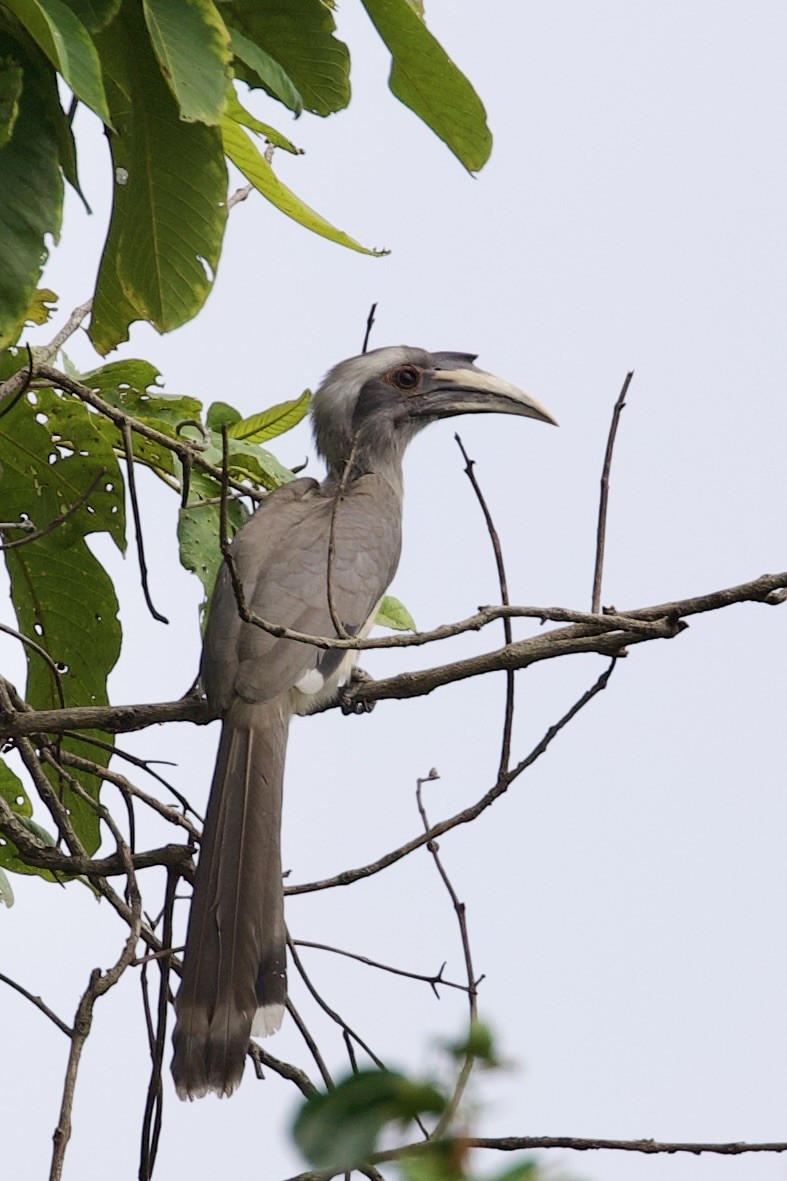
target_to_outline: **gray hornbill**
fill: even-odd
[[[223,724],[193,894],[175,1028],[173,1074],[180,1098],[232,1093],[241,1079],[249,1036],[274,1033],[281,1024],[286,999],[285,942],[280,844],[282,782],[289,720],[336,699],[359,654],[281,639],[241,620],[226,564],[216,582],[200,670],[208,700]],[[382,348],[345,361],[330,371],[314,397],[312,413],[315,443],[329,470],[323,483],[300,477],[269,495],[231,543],[249,611],[266,620],[312,635],[336,635],[329,603],[328,553],[333,520],[334,550],[329,568],[334,611],[349,635],[364,637],[371,628],[378,605],[397,569],[401,547],[402,459],[407,444],[431,421],[467,413],[498,412],[555,422],[548,411],[516,387],[473,366],[473,355],[401,347]]]

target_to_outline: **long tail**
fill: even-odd
[[[172,1070],[178,1096],[191,1099],[212,1091],[229,1096],[241,1080],[250,1033],[272,1033],[281,1025],[286,997],[286,939],[284,922],[280,842],[282,783],[290,712],[279,702],[255,704],[237,701],[224,722],[199,859],[188,927],[182,981],[178,996]]]

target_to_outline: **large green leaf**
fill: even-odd
[[[361,0],[393,59],[389,83],[392,93],[422,119],[449,148],[469,171],[474,172],[483,167],[491,151],[492,141],[483,104],[469,81],[448,56],[408,0]]]
[[[63,190],[56,125],[51,116],[54,107],[59,111],[55,73],[35,47],[22,43],[6,34],[0,24],[0,58],[8,67],[24,70],[23,87],[18,97],[12,134],[0,151],[0,242],[2,246],[2,262],[0,266],[0,348],[15,341],[34,295],[46,255],[45,236],[58,237],[62,212]]]
[[[220,254],[226,216],[226,169],[219,130],[199,123],[183,123],[177,105],[163,79],[138,10],[127,0],[120,14],[99,38],[103,59],[112,78],[108,97],[119,134],[111,138],[115,176],[112,222],[100,269],[90,334],[99,351],[105,352],[126,338],[131,320],[148,319],[160,332],[168,331],[193,318],[209,293]],[[125,68],[132,59],[133,70]]]
[[[235,29],[230,28],[231,47],[236,57],[236,75],[254,86],[262,85],[269,94],[280,101],[298,116],[303,108],[302,98],[288,75],[276,61],[258,45]],[[251,79],[243,67],[245,66],[252,71]]]
[[[346,107],[350,98],[349,68],[350,62],[347,46],[334,37],[335,24],[330,6],[321,0],[234,0],[222,7],[231,30],[237,29],[280,65],[301,96],[304,108],[318,115],[325,116]]]
[[[145,18],[151,41],[164,76],[177,102],[183,120],[217,124],[224,110],[227,85],[231,76],[229,67],[232,57],[228,32],[213,0],[143,0]]]
[[[108,25],[120,9],[121,0],[67,0],[69,5],[83,23],[93,32],[98,32]]]
[[[221,128],[226,155],[263,196],[289,217],[317,234],[345,247],[365,254],[378,256],[388,252],[367,248],[332,225],[318,213],[307,206],[277,178],[271,166],[238,124],[225,117],[222,121]]]
[[[0,148],[4,147],[10,141],[19,111],[19,102],[23,87],[23,72],[20,66],[11,62],[0,62]]]
[[[311,401],[311,391],[305,390],[299,398],[281,403],[259,413],[234,422],[228,429],[228,434],[231,438],[242,439],[252,443],[261,444],[290,430],[308,414]]]
[[[106,123],[110,121],[97,50],[89,31],[72,9],[62,0],[4,0],[5,6],[14,13],[50,60],[63,76],[70,89]]]
[[[27,700],[36,708],[55,708],[61,704],[60,692],[68,705],[107,704],[107,678],[119,655],[120,627],[117,617],[118,605],[110,579],[85,542],[87,533],[105,528],[118,540],[122,526],[123,484],[115,467],[89,497],[93,512],[84,505],[46,535],[5,553],[19,629],[47,652],[59,669],[60,693],[53,672],[38,653],[28,652]],[[50,436],[56,395],[40,390],[37,403],[24,396],[0,418],[0,462],[3,478],[0,488],[0,512],[9,522],[25,515],[40,529],[58,521],[66,509],[75,506],[96,476],[112,459],[95,434],[96,428],[86,411],[80,428],[79,413],[64,413],[60,425],[83,445],[72,454],[61,455]],[[95,810],[51,776],[70,811],[75,829],[90,853],[99,846],[99,828]],[[102,763],[108,756],[81,740],[65,738],[65,748]],[[83,774],[81,783],[96,797],[101,781]],[[38,422],[36,415],[46,416],[46,422]]]

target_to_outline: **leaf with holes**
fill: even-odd
[[[178,521],[178,538],[181,564],[201,580],[204,591],[204,599],[200,606],[201,626],[205,626],[216,577],[223,560],[220,544],[220,504],[215,503],[217,487],[215,481],[199,473],[192,473],[188,506],[180,510]],[[249,516],[240,501],[231,497],[228,503],[228,523],[230,534],[234,535]]]
[[[0,270],[0,349],[16,341],[32,301],[47,252],[46,238],[49,234],[57,241],[62,215],[63,183],[60,167],[57,119],[65,119],[57,97],[56,74],[36,47],[10,36],[0,27],[0,60],[8,70],[23,70],[24,80],[7,121],[8,138],[0,150],[0,242],[4,243]]]
[[[79,454],[83,448],[64,456],[52,442],[49,428],[51,406],[44,423],[37,421],[38,405],[46,405],[47,391],[39,391],[45,401],[34,404],[24,396],[0,418],[0,463],[4,477],[0,486],[0,513],[5,520],[30,519],[38,529],[55,525],[45,536],[4,552],[19,629],[49,656],[49,661],[31,647],[26,648],[28,670],[26,698],[33,707],[44,709],[68,705],[102,705],[107,703],[107,678],[119,655],[121,633],[117,615],[118,606],[111,581],[85,542],[87,533],[106,529],[120,543],[122,515],[122,483],[117,472],[96,494],[103,511],[90,513],[86,504],[57,524],[67,508],[76,504],[108,459],[94,438],[97,456]],[[90,853],[99,846],[99,827],[95,811],[46,769],[70,810],[75,830]],[[105,766],[109,755],[90,745],[86,739],[63,738],[63,747]],[[97,798],[101,780],[84,774],[81,782],[92,798]],[[76,415],[68,423],[70,434],[84,442],[86,435],[79,435]],[[118,512],[110,512],[113,496]]]

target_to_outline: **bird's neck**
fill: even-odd
[[[348,448],[348,459],[339,464],[332,464],[322,486],[325,493],[329,495],[336,495],[344,483],[345,491],[349,490],[353,483],[361,477],[370,474],[386,481],[400,498],[403,494],[402,449],[388,447],[383,451],[357,446],[353,454],[352,448]]]

